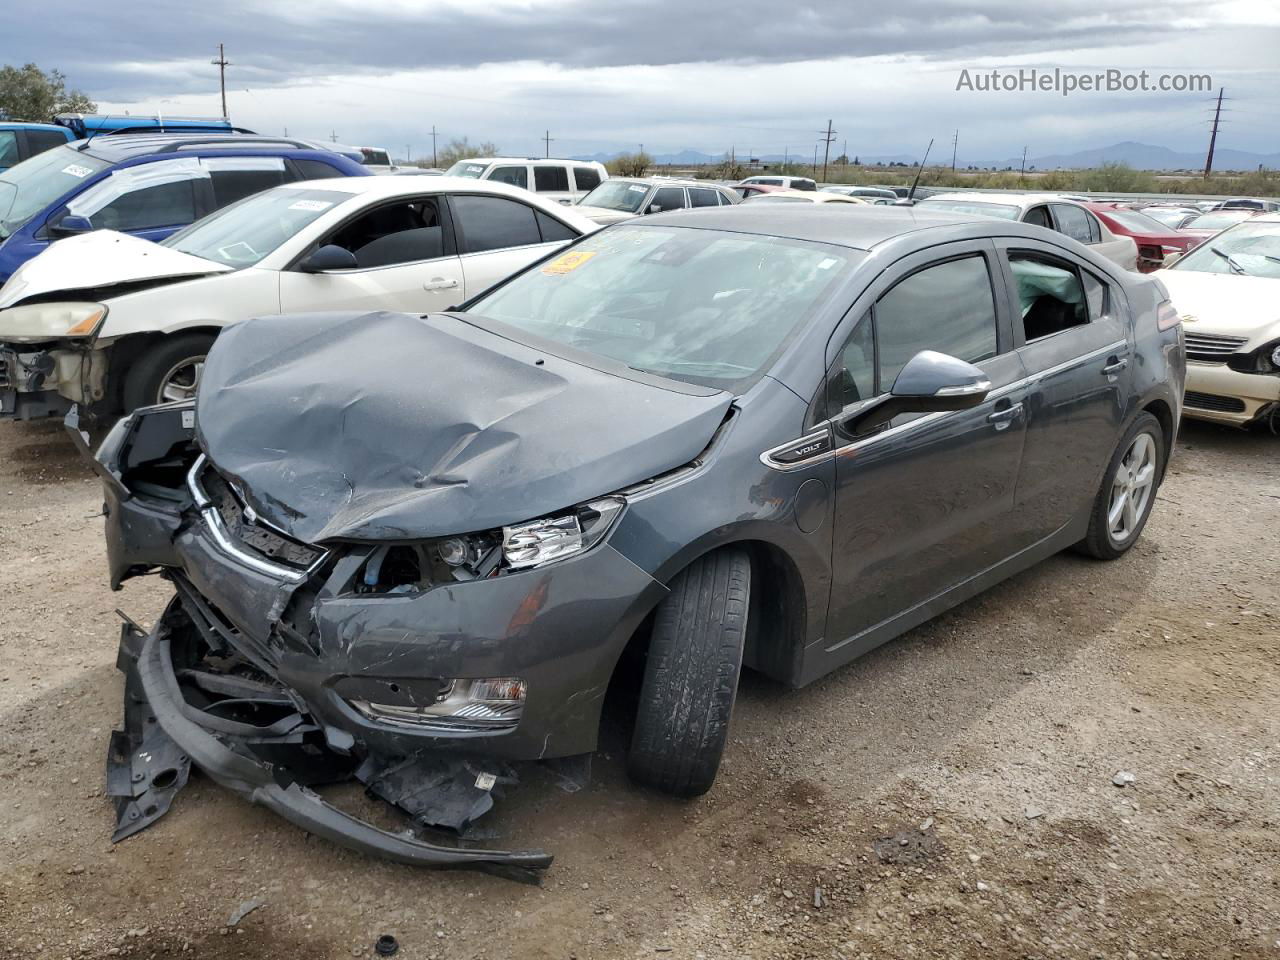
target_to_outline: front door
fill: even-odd
[[[280,274],[281,309],[283,313],[346,310],[385,310],[424,313],[446,309],[465,299],[464,277],[447,216],[439,197],[430,196],[396,200],[368,210],[349,220],[319,242],[320,246],[333,244],[353,253],[358,267],[315,274],[291,269]]]
[[[993,388],[984,403],[967,410],[900,417],[870,437],[837,439],[832,590],[826,643],[842,660],[875,646],[897,631],[893,620],[912,612],[1015,552],[1009,525],[1024,436],[1022,365],[1013,348],[1008,305],[993,246],[988,240],[939,247],[896,264],[890,287],[877,299],[839,349],[828,394],[845,413],[888,390],[905,363],[920,350],[935,350],[978,365],[987,373]]]

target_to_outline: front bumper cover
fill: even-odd
[[[108,766],[108,792],[116,797],[121,823],[113,839],[123,839],[162,816],[193,763],[218,783],[254,803],[270,809],[301,828],[347,848],[403,864],[446,869],[475,869],[535,883],[554,858],[539,850],[509,851],[435,845],[404,833],[392,833],[334,807],[305,785],[287,762],[263,762],[251,754],[266,747],[300,744],[296,726],[273,737],[242,738],[199,722],[200,711],[183,698],[171,656],[167,620],[174,609],[173,604],[149,635],[129,622],[123,626],[118,666],[126,673],[126,730],[115,734]],[[210,715],[209,722],[225,729],[226,723]]]

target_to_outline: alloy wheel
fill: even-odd
[[[161,379],[157,393],[157,402],[162,403],[193,399],[196,395],[203,374],[204,356],[183,359],[174,364]]]
[[[1113,476],[1107,514],[1108,531],[1112,542],[1118,546],[1132,539],[1144,518],[1154,492],[1156,472],[1156,445],[1150,434],[1143,432],[1137,435],[1118,464]]]

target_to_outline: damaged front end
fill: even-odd
[[[568,512],[584,554],[541,568],[495,567],[495,553],[519,558],[531,534],[517,527],[505,543],[484,534],[413,543],[302,542],[261,519],[235,483],[211,464],[195,440],[195,407],[189,403],[139,409],[115,425],[93,453],[75,410],[66,417],[69,431],[104,481],[108,560],[113,590],[128,578],[157,572],[174,584],[175,596],[151,631],[126,622],[117,663],[126,677],[125,729],[112,738],[107,780],[118,811],[117,841],[163,817],[193,763],[214,780],[309,831],[355,850],[403,863],[445,868],[474,868],[530,880],[551,864],[542,851],[485,850],[472,846],[473,824],[515,780],[515,761],[581,757],[595,749],[600,711],[617,656],[665,588],[592,534],[612,521],[610,501]],[[408,818],[409,830],[386,830],[326,802],[316,788],[353,780]],[[418,830],[450,832],[454,845],[419,840]]]

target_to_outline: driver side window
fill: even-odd
[[[355,257],[359,268],[368,269],[435,259],[445,255],[445,239],[436,198],[427,198],[386,205],[367,212],[339,229],[323,243],[339,246],[351,252]]]
[[[970,255],[927,266],[908,275],[879,298],[872,310],[859,323],[841,350],[831,374],[828,390],[829,416],[834,416],[851,404],[888,392],[907,361],[921,350],[934,350],[974,364],[998,354],[998,323],[987,260],[981,255]]]

